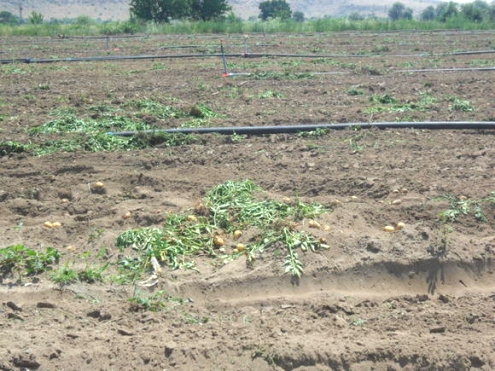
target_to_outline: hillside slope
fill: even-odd
[[[81,15],[87,15],[94,19],[109,20],[124,20],[129,18],[129,0],[0,0],[0,11],[8,11],[19,16],[21,4],[23,17],[27,17],[32,11],[40,12],[47,19],[75,18]],[[388,10],[395,0],[390,0],[383,2],[378,2],[370,0],[287,0],[293,11],[302,11],[307,18],[327,16],[344,16],[352,12],[358,12],[364,15],[373,14],[380,16],[386,16]],[[258,16],[260,0],[230,0],[234,13],[245,19]],[[413,9],[416,16],[429,5],[436,4],[439,0],[404,0],[402,2]]]

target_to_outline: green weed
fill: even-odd
[[[162,144],[168,146],[182,145],[197,142],[196,136],[179,133],[167,133],[153,132],[143,133],[151,128],[142,122],[138,122],[123,116],[108,116],[98,120],[82,119],[73,115],[67,115],[59,119],[53,120],[35,128],[29,130],[30,135],[49,134],[72,134],[69,139],[48,140],[30,147],[34,154],[40,156],[58,152],[88,151],[92,152],[107,151],[124,151],[145,148]],[[109,131],[134,131],[138,134],[129,137],[109,135]]]
[[[107,262],[102,265],[97,264],[94,259],[90,259],[91,253],[87,252],[80,255],[80,258],[87,261],[84,269],[78,272],[78,280],[89,283],[103,282],[103,274],[107,269],[111,263]],[[104,256],[106,253],[106,249],[102,249],[96,258]]]
[[[166,106],[156,101],[148,99],[132,101],[126,105],[137,110],[142,114],[152,115],[158,118],[162,119],[175,118],[186,117],[187,113],[182,110],[170,106]]]
[[[269,90],[266,91],[262,93],[259,93],[257,97],[260,99],[281,98],[285,97],[283,96],[285,95],[279,92],[276,92]]]
[[[369,98],[370,102],[374,103],[383,104],[390,104],[397,103],[397,99],[392,95],[388,93],[381,95],[373,95]]]
[[[476,59],[469,61],[468,65],[475,67],[493,67],[493,60],[477,59]]]
[[[247,139],[247,135],[242,135],[234,133],[233,135],[232,133],[231,139],[232,143],[239,143]]]
[[[474,106],[473,105],[470,101],[455,97],[449,97],[448,99],[451,104],[450,109],[454,111],[469,112],[471,112],[475,110]]]
[[[62,286],[72,283],[76,282],[79,278],[78,272],[67,264],[64,265],[60,267],[50,275],[50,279],[56,283]]]
[[[251,75],[257,80],[265,80],[269,79],[278,80],[292,80],[307,79],[311,79],[316,78],[314,74],[307,72],[294,72],[290,70],[287,70],[283,72],[259,71],[258,71]]]
[[[218,117],[222,117],[221,116],[207,105],[205,104],[195,104],[191,109],[189,113],[189,115],[197,118],[205,119],[209,119]]]
[[[217,244],[218,239],[228,240],[234,231],[255,228],[257,235],[245,253],[248,265],[252,264],[258,255],[275,243],[282,243],[288,251],[285,267],[287,272],[299,277],[303,272],[296,250],[307,251],[327,247],[311,234],[295,229],[296,222],[308,218],[314,219],[328,210],[320,204],[307,204],[297,199],[291,202],[281,202],[263,198],[263,190],[248,179],[242,182],[228,181],[214,188],[207,193],[202,202],[195,210],[196,215],[169,215],[162,227],[136,229],[124,232],[117,238],[117,246],[122,251],[129,248],[138,253],[138,257],[126,257],[120,260],[119,265],[122,274],[133,280],[150,270],[152,257],[174,269],[184,268],[195,269],[195,265],[192,259],[194,255],[204,255],[212,257],[222,257],[227,260],[233,257],[224,256],[223,243]]]
[[[4,142],[0,142],[0,157],[5,156],[7,156],[13,153],[20,153],[24,152],[28,150],[29,146],[23,144],[15,141],[8,141]]]
[[[161,71],[167,69],[168,67],[165,63],[159,62],[154,62],[152,66],[152,70],[157,71]]]
[[[61,255],[59,251],[51,247],[47,247],[43,253],[27,247],[21,244],[0,249],[0,273],[4,276],[8,274],[16,272],[21,276],[29,276],[39,274],[48,270],[52,269],[53,265],[58,263]]]
[[[328,134],[329,133],[329,129],[325,128],[317,128],[316,130],[306,131],[305,131],[298,133],[298,136],[305,138],[315,138],[324,136]]]
[[[207,317],[203,317],[195,316],[190,313],[184,313],[185,321],[186,324],[198,324],[200,325],[205,324],[209,322],[209,318]]]
[[[470,199],[462,196],[458,196],[450,194],[444,195],[434,198],[434,200],[443,200],[449,202],[450,208],[440,213],[439,217],[442,222],[454,222],[461,216],[465,216],[471,214],[474,216],[477,221],[483,222],[487,222],[488,219],[482,207],[483,204],[495,204],[495,192],[491,192],[489,196],[481,199]]]
[[[425,111],[430,110],[437,102],[436,98],[424,92],[420,92],[420,99],[414,102],[406,102],[404,103],[400,102],[394,97],[388,93],[380,96],[376,95],[370,97],[370,101],[377,104],[364,110],[365,113],[396,112]]]
[[[348,89],[347,93],[352,96],[355,96],[364,95],[365,93],[363,89],[356,87],[352,87]]]
[[[91,283],[102,282],[104,278],[103,274],[107,269],[110,263],[106,263],[100,266],[91,264],[86,266],[84,270],[78,272],[78,278],[79,280],[84,282]]]
[[[146,296],[141,294],[137,295],[135,292],[133,297],[128,299],[131,304],[131,311],[136,312],[148,311],[151,312],[159,312],[167,308],[167,302],[169,297],[165,291],[160,290],[156,293],[152,295]]]

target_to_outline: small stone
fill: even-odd
[[[438,298],[438,300],[439,300],[444,303],[448,303],[450,300],[448,296],[441,294],[440,294]]]
[[[56,308],[56,305],[52,303],[46,302],[38,302],[36,306],[38,307],[36,308],[45,308],[52,309]]]
[[[134,333],[128,330],[124,329],[118,329],[118,331],[117,331],[120,335],[127,336],[133,336],[134,334]]]
[[[171,356],[174,350],[174,347],[170,346],[165,346],[164,353],[165,357],[168,358]]]
[[[16,319],[22,321],[24,321],[24,319],[20,316],[14,313],[8,313],[7,316],[8,319]]]
[[[446,327],[444,326],[440,327],[432,328],[430,330],[430,333],[444,333],[446,331]]]
[[[12,301],[8,301],[6,304],[9,308],[15,311],[22,311],[22,308],[17,305],[13,302]]]
[[[420,302],[424,302],[429,300],[429,296],[427,294],[423,294],[419,295],[420,294],[416,295],[416,299]]]
[[[6,200],[9,196],[9,195],[6,191],[0,190],[0,202],[2,202]]]
[[[27,353],[21,353],[14,356],[12,360],[13,365],[20,368],[37,369],[42,365],[37,361],[35,356],[31,353],[25,352]]]
[[[49,356],[49,358],[50,360],[59,358],[62,352],[60,349],[56,349],[56,350],[52,352]]]
[[[106,321],[111,319],[112,317],[110,313],[109,313],[104,312],[100,314],[99,321]]]
[[[87,313],[87,316],[93,318],[100,318],[101,314],[100,310],[94,310],[92,311]]]
[[[471,313],[466,316],[466,321],[470,324],[472,324],[476,322],[479,318],[480,317]]]
[[[377,253],[381,251],[382,249],[380,244],[374,241],[369,241],[366,245],[366,250],[373,253]]]

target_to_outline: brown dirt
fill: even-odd
[[[495,251],[495,207],[491,202],[482,204],[488,222],[480,222],[471,214],[459,217],[455,223],[441,223],[438,215],[450,206],[434,199],[447,193],[479,201],[495,190],[495,151],[492,131],[455,130],[336,130],[320,137],[285,134],[249,137],[236,143],[228,136],[207,135],[197,144],[113,153],[60,153],[39,157],[24,153],[1,157],[0,201],[1,248],[20,243],[36,249],[51,246],[64,251],[71,245],[77,252],[67,251],[62,261],[81,265],[78,254],[108,249],[109,262],[117,259],[116,237],[126,229],[159,225],[168,213],[187,213],[209,189],[225,181],[251,179],[275,197],[294,197],[336,206],[317,220],[331,230],[310,230],[329,242],[330,249],[301,255],[306,272],[298,282],[285,274],[280,258],[268,250],[250,268],[242,258],[224,265],[209,257],[196,257],[199,272],[165,270],[165,276],[152,290],[164,290],[174,296],[193,299],[159,312],[133,311],[129,301],[136,287],[109,283],[57,286],[45,275],[24,278],[4,277],[0,289],[0,370],[199,370],[495,370],[495,295],[492,262]],[[493,34],[480,32],[251,36],[252,52],[353,53],[368,50],[364,58],[333,58],[334,63],[317,63],[305,58],[229,59],[234,72],[282,71],[286,74],[261,79],[250,76],[223,78],[220,58],[5,65],[1,67],[1,140],[42,142],[46,138],[29,136],[25,130],[52,120],[53,109],[72,108],[81,117],[91,117],[97,104],[124,109],[130,100],[152,99],[186,109],[202,102],[225,116],[213,119],[213,126],[239,126],[382,121],[493,121],[494,71],[399,73],[396,69],[493,66],[493,54],[444,56],[401,56],[397,55],[489,48]],[[100,54],[98,42],[36,40],[27,45],[12,39],[12,58]],[[189,38],[168,36],[163,39],[115,39],[123,54],[174,53],[178,50],[159,50],[159,45],[218,44],[220,36]],[[423,92],[435,97],[437,102],[425,110],[369,113],[370,96],[390,94],[400,102],[418,102]],[[181,120],[146,117],[157,128],[179,127]],[[452,95],[472,103],[474,111],[454,110]],[[229,51],[242,50],[243,38],[226,37]],[[107,194],[92,193],[87,186],[97,181],[105,182]],[[383,232],[383,226],[403,221],[407,227],[396,233]],[[333,72],[311,78],[294,78],[294,72]],[[63,222],[60,229],[47,229],[42,225],[48,220]],[[280,93],[280,97],[261,99],[267,91]],[[348,95],[352,87],[361,89],[365,95]],[[380,55],[370,54],[377,47],[389,47]],[[254,43],[277,45],[262,49]],[[130,210],[132,218],[122,218]]]

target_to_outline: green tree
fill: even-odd
[[[365,19],[365,17],[361,14],[358,12],[353,12],[349,14],[348,19],[351,21],[360,21]]]
[[[19,23],[19,18],[10,12],[6,11],[1,11],[0,14],[0,24],[14,24]]]
[[[259,17],[263,20],[267,20],[269,18],[274,18],[287,19],[291,18],[292,12],[289,4],[284,0],[269,0],[260,3],[259,5],[260,13]]]
[[[91,17],[84,15],[79,15],[75,20],[75,24],[82,26],[86,26],[94,24],[96,24],[96,20],[95,22]]]
[[[134,18],[146,21],[165,22],[170,22],[171,19],[179,19],[193,15],[192,14],[192,0],[130,0],[130,8],[131,18]]]
[[[292,19],[296,21],[297,22],[303,22],[305,18],[305,16],[303,12],[299,11],[294,11],[292,15]]]
[[[232,9],[227,0],[192,0],[192,17],[196,19],[209,20],[216,19],[223,16],[224,14]]]
[[[431,21],[436,19],[436,12],[434,7],[430,5],[426,8],[423,11],[420,16],[420,19],[424,21]]]
[[[452,1],[448,2],[443,2],[438,4],[436,8],[437,19],[440,21],[444,22],[449,18],[451,18],[457,16],[458,14],[457,4]]]
[[[389,10],[388,13],[388,17],[393,21],[395,21],[401,19],[412,19],[413,11],[411,8],[406,8],[406,7],[403,3],[399,2],[395,2]]]
[[[490,18],[490,5],[486,1],[482,0],[476,0],[471,3],[461,4],[461,14],[467,19],[476,22],[481,22],[486,18]]]
[[[29,19],[29,23],[34,25],[38,25],[43,23],[43,20],[44,18],[42,14],[38,12],[32,11],[28,18]]]

